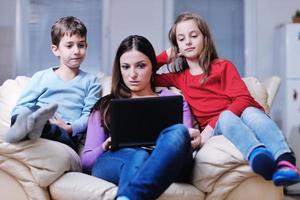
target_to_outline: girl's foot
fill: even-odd
[[[130,200],[128,197],[124,196],[119,196],[119,198],[118,196],[116,200]]]
[[[300,173],[296,166],[287,161],[280,161],[277,165],[277,169],[273,175],[272,180],[276,186],[287,186],[295,184],[300,182]]]
[[[272,176],[276,168],[276,163],[274,158],[270,151],[268,150],[264,147],[258,147],[252,151],[249,157],[249,163],[251,167],[254,172],[260,175],[266,180],[272,180]]]

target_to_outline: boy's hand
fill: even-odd
[[[201,147],[201,135],[199,130],[194,128],[190,128],[188,129],[191,139],[191,145],[193,150],[195,150]]]
[[[102,147],[104,151],[110,150],[111,148],[111,137],[109,137],[105,140],[106,141],[102,143]]]
[[[62,119],[58,114],[56,114],[51,118],[49,120],[50,124],[52,124],[56,125],[65,130],[68,134],[72,134],[73,130],[71,125],[65,123]]]

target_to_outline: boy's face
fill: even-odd
[[[54,45],[52,45],[52,52],[53,52],[55,56],[59,57],[60,61],[60,67],[67,67],[71,69],[78,69],[85,58],[87,46],[86,39],[77,34],[73,34],[71,37],[70,34],[65,34],[61,39],[61,40],[58,46]]]

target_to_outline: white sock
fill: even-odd
[[[29,132],[28,137],[33,140],[40,138],[44,127],[48,120],[53,116],[56,111],[58,107],[58,104],[49,104],[40,108],[36,111],[32,113],[32,117],[34,120],[34,122],[32,130]]]
[[[20,141],[24,139],[29,132],[33,129],[34,121],[34,120],[31,115],[32,113],[31,109],[25,108],[24,111],[20,112],[17,117],[15,122],[10,128],[6,134],[6,139],[5,137],[6,142],[13,143],[19,142]]]

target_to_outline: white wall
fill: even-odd
[[[296,9],[300,9],[300,0],[244,0],[245,10],[245,76],[256,76],[259,78],[264,78],[273,74],[273,59],[274,31],[276,26],[282,23],[287,23],[291,22],[291,18]],[[6,78],[13,78],[16,73],[15,51],[16,53],[19,48],[15,48],[16,0],[0,0],[1,5],[0,10],[0,85]],[[160,50],[161,46],[163,49],[169,41],[165,40],[163,46],[160,41],[153,41],[154,45]],[[152,34],[162,35],[166,38],[166,34],[165,30],[158,29],[153,30]],[[150,12],[154,17],[157,10],[147,9],[140,14],[143,15]],[[131,13],[140,7],[133,5],[129,9]],[[156,20],[163,16],[160,14],[154,18]],[[124,31],[122,26],[120,26],[119,32]],[[171,26],[165,22],[165,27]],[[101,67],[107,68],[111,66],[102,66]],[[124,11],[128,10],[128,5],[126,5],[126,9]],[[168,13],[169,19],[172,14]],[[114,27],[113,30],[118,29],[118,27]],[[17,63],[22,65],[22,61]],[[164,0],[164,2],[169,2],[168,0]],[[165,11],[160,10],[160,13]],[[139,23],[134,25],[139,26]],[[102,59],[106,59],[103,56]]]
[[[169,29],[173,21],[173,0],[125,0],[103,0],[103,13],[102,32],[103,30],[102,39],[102,62],[101,71],[107,74],[111,74],[115,53],[122,40],[127,36],[136,34],[144,36],[151,42],[157,53],[169,46],[167,35]]]
[[[9,77],[11,77],[15,69],[15,64],[14,60],[15,54],[15,25],[16,1],[14,0],[0,0],[0,6],[1,4],[0,13],[1,13],[0,18],[0,73],[0,84]]]
[[[246,15],[245,20],[246,29],[245,34],[246,43],[245,47],[246,59],[246,69],[245,67],[246,76],[256,76],[261,79],[265,78],[274,74],[273,68],[274,62],[274,38],[275,30],[276,26],[286,23],[291,23],[291,19],[297,9],[300,9],[300,0],[245,0],[245,11]]]

